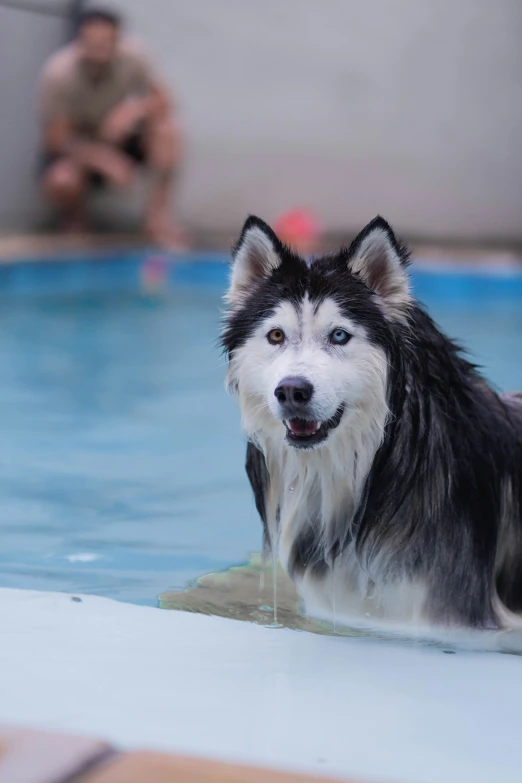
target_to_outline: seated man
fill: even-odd
[[[146,231],[152,241],[163,246],[175,244],[177,237],[170,217],[173,176],[179,153],[178,133],[172,118],[168,98],[165,91],[138,50],[120,38],[120,20],[111,12],[93,9],[86,12],[80,18],[76,40],[53,55],[44,67],[40,87],[42,118],[43,149],[41,173],[44,194],[60,208],[67,230],[83,230],[85,217],[85,200],[90,187],[108,184],[123,188],[132,184],[137,163],[148,167],[151,181],[145,221]]]

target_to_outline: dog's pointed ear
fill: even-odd
[[[367,225],[353,241],[349,250],[348,264],[352,273],[357,276],[376,294],[378,302],[385,316],[390,320],[404,320],[411,300],[409,278],[407,268],[409,257],[408,251],[397,239],[388,223],[382,217],[378,216]]]
[[[244,224],[240,237],[232,252],[232,269],[229,289],[226,295],[226,300],[233,307],[241,305],[249,294],[256,283],[267,277],[280,266],[282,260],[281,255],[282,246],[280,241],[273,231],[263,220],[251,215]]]

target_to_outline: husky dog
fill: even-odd
[[[307,262],[285,247],[266,223],[250,216],[234,249],[226,318],[222,338],[229,361],[227,385],[237,397],[248,442],[246,467],[264,529],[265,539],[295,583],[309,613],[326,619],[378,618],[395,622],[447,627],[502,628],[519,627],[522,604],[522,396],[497,395],[410,294],[407,251],[384,219],[376,216],[355,239],[349,249]]]

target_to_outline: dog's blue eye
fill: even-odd
[[[351,335],[344,329],[338,328],[331,332],[330,336],[330,340],[333,344],[338,345],[345,345],[351,339]]]

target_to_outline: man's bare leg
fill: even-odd
[[[62,158],[52,165],[44,175],[42,182],[43,194],[58,207],[64,219],[64,230],[73,233],[83,233],[86,229],[86,199],[88,188],[88,173],[99,173],[110,185],[123,189],[131,186],[135,173],[134,162],[120,151],[108,145],[85,143],[75,148],[72,158]]]
[[[168,118],[150,119],[147,125],[145,140],[147,148],[147,162],[150,168],[151,182],[146,213],[146,220],[145,225],[146,231],[153,242],[164,247],[177,248],[184,244],[181,232],[176,227],[172,219],[172,205],[175,170],[179,162],[180,152],[180,145],[179,132],[172,119]]]
[[[85,182],[81,169],[70,160],[66,159],[60,159],[53,164],[43,176],[42,185],[44,195],[59,209],[64,220],[64,229],[71,233],[82,233],[86,229],[85,206]]]
[[[107,183],[116,188],[125,189],[131,186],[135,177],[135,166],[133,161],[119,149],[111,145],[97,142],[85,142],[77,145],[74,151],[74,162],[84,171],[88,173],[95,173],[101,175]]]

